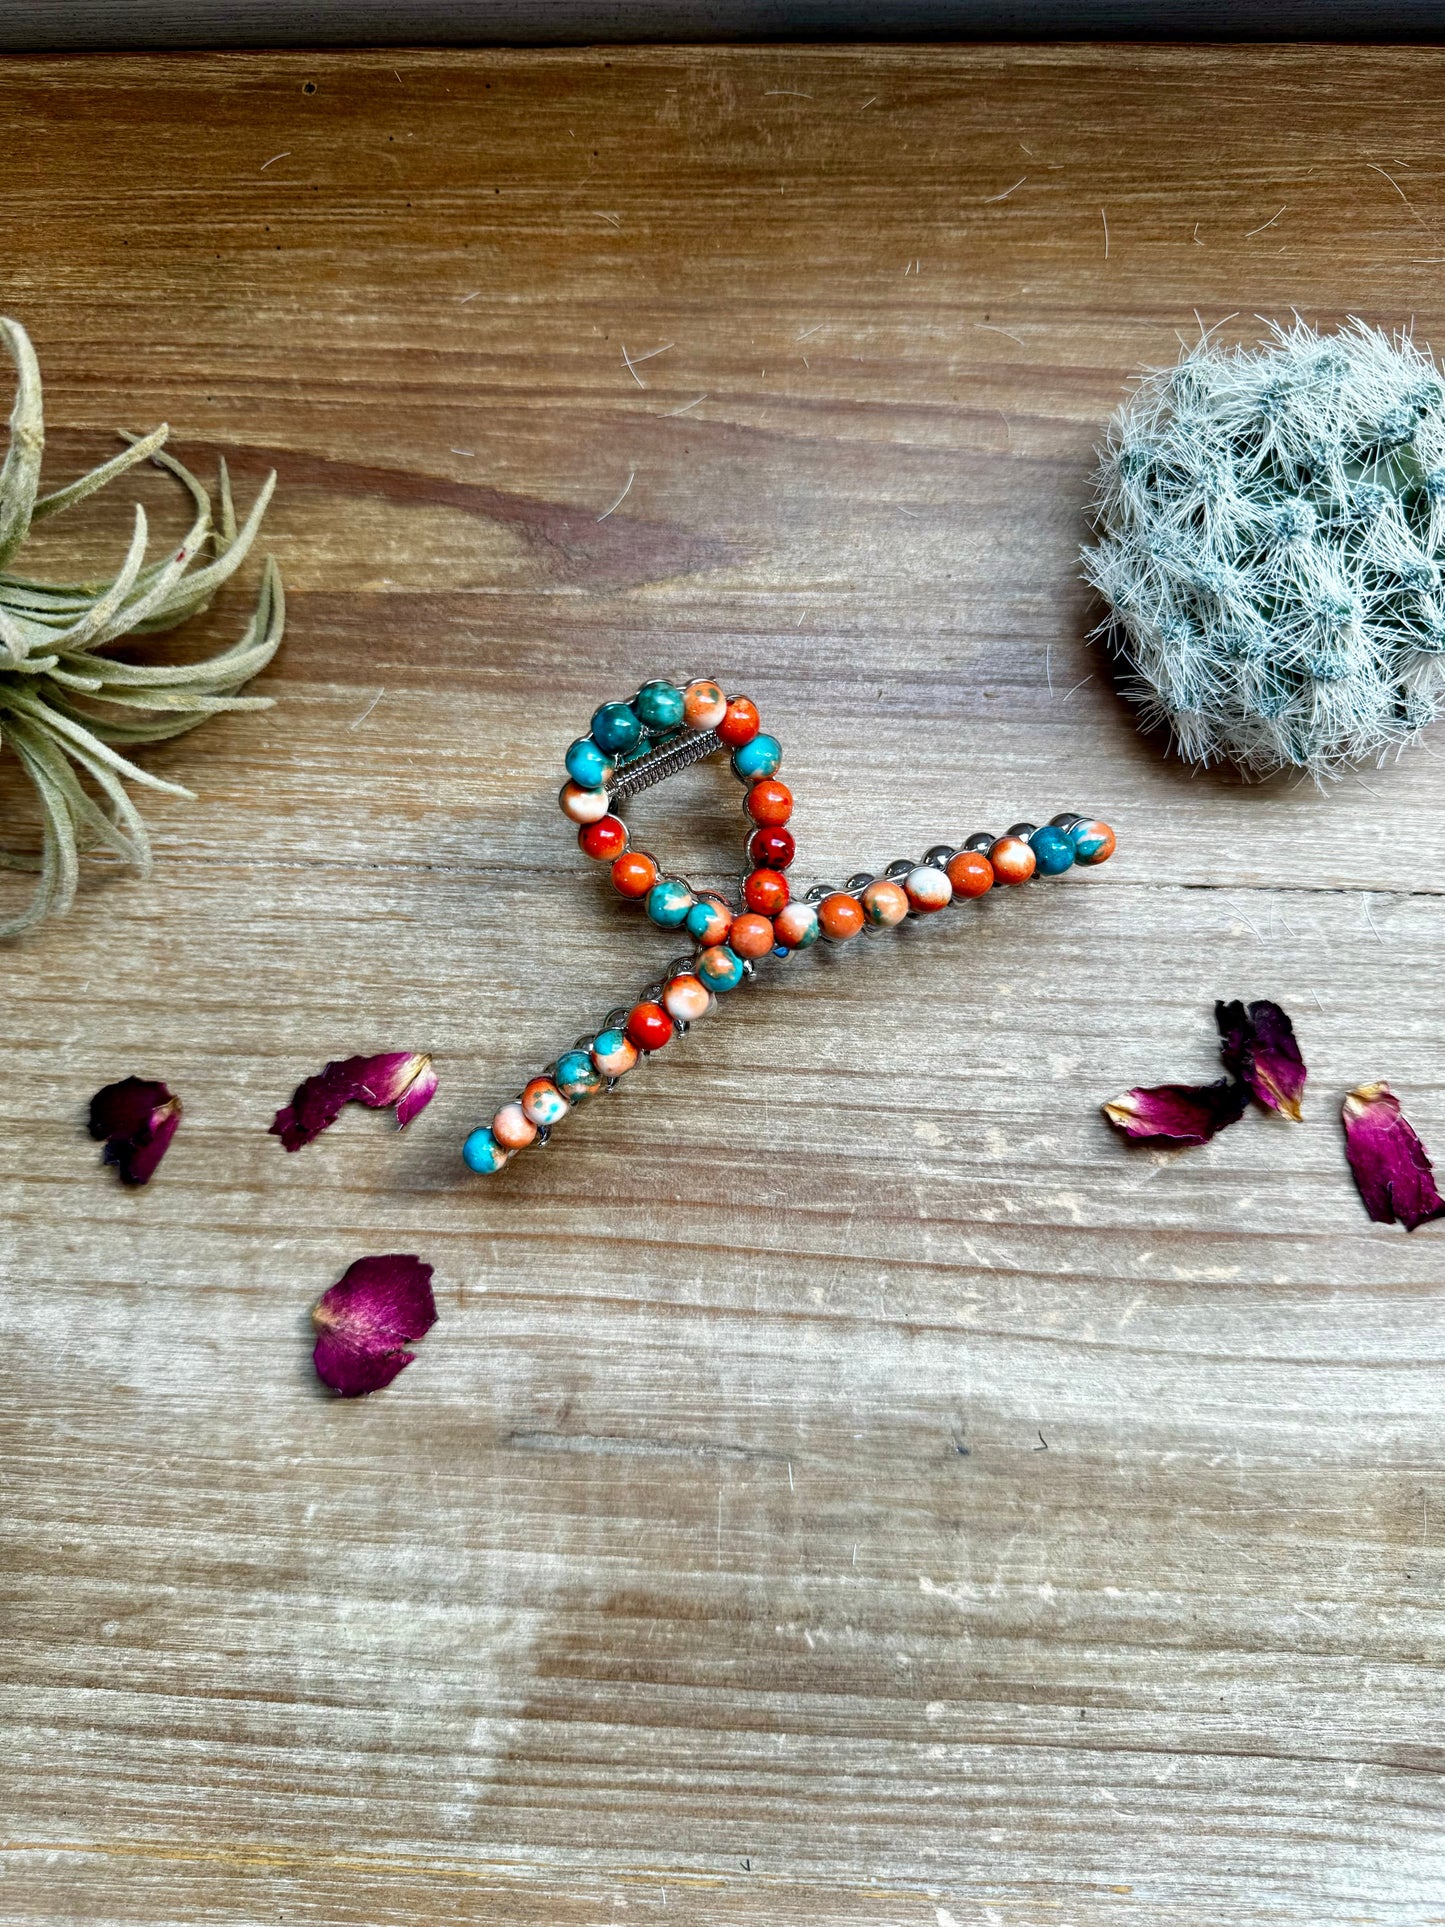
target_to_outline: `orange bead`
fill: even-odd
[[[693,973],[685,972],[669,979],[663,990],[662,1003],[669,1015],[677,1022],[691,1023],[706,1014],[711,1004],[711,994],[706,985]]]
[[[685,721],[689,726],[696,729],[716,729],[726,717],[727,701],[719,685],[708,679],[698,679],[688,684],[683,692]]]
[[[745,913],[734,920],[728,939],[729,946],[738,955],[746,959],[756,959],[769,954],[776,942],[772,922],[767,916],[755,913]]]
[[[773,929],[778,943],[787,950],[794,951],[810,947],[818,940],[820,929],[816,908],[805,901],[793,900],[773,919]]]
[[[997,882],[1010,885],[1022,884],[1033,876],[1036,866],[1036,856],[1028,842],[1019,837],[1004,836],[993,843],[987,855]]]
[[[835,942],[848,941],[862,930],[865,919],[862,907],[856,898],[846,892],[836,892],[823,900],[817,907],[820,930],[825,939]]]
[[[729,700],[723,720],[717,727],[717,734],[724,744],[735,749],[750,741],[758,732],[761,726],[759,711],[747,697],[736,697]]]
[[[614,860],[611,873],[614,886],[620,894],[629,899],[637,899],[646,895],[659,878],[658,865],[649,854],[639,851],[627,851]]]
[[[1103,863],[1112,855],[1116,846],[1115,834],[1107,824],[1097,820],[1087,820],[1075,824],[1069,832],[1077,863],[1087,866]]]
[[[957,898],[976,898],[987,892],[994,884],[994,872],[988,858],[980,852],[964,850],[955,855],[948,864],[946,871]]]
[[[519,1101],[512,1101],[501,1108],[493,1119],[491,1127],[493,1138],[508,1151],[527,1148],[538,1136],[538,1127],[525,1113]]]
[[[551,1078],[540,1076],[530,1080],[524,1088],[520,1100],[520,1107],[526,1118],[539,1127],[549,1127],[565,1116],[571,1106]]]
[[[868,884],[861,893],[861,903],[868,921],[879,927],[894,927],[903,921],[909,910],[908,898],[901,885],[888,878],[877,878]]]
[[[778,913],[789,900],[790,892],[786,878],[778,871],[770,869],[756,869],[746,878],[743,893],[748,909],[770,918]]]
[[[786,785],[776,779],[764,778],[753,784],[747,795],[745,808],[755,823],[762,827],[777,827],[786,823],[792,814],[793,806],[792,793]]]

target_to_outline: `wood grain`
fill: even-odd
[[[0,48],[30,52],[81,49],[457,44],[584,45],[604,42],[768,40],[925,40],[938,37],[1051,39],[1088,37],[1198,40],[1312,38],[1376,41],[1441,38],[1441,19],[1435,0],[63,0],[8,0],[0,19]]]
[[[872,1927],[1431,1923],[1445,1919],[1440,1672],[1445,1236],[1369,1226],[1348,1181],[1333,1113],[1344,1087],[1385,1076],[1445,1150],[1440,743],[1316,794],[1184,771],[1139,737],[1092,650],[1075,561],[1094,442],[1130,376],[1206,324],[1354,313],[1442,338],[1445,57],[1431,50],[847,49],[13,60],[0,69],[5,308],[32,329],[47,377],[54,474],[105,448],[111,427],[168,419],[187,459],[282,475],[270,526],[293,612],[265,715],[228,718],[149,759],[201,798],[156,803],[156,879],[95,881],[69,921],[6,951],[0,1517],[2,1921]],[[785,740],[805,873],[833,876],[1021,815],[1089,807],[1120,827],[1115,864],[836,956],[798,961],[490,1185],[459,1170],[461,1134],[670,953],[585,870],[553,806],[560,751],[602,697],[687,671],[749,689]],[[1210,1073],[1213,998],[1273,995],[1295,1014],[1313,1075],[1305,1126],[1253,1116],[1199,1152],[1129,1155],[1096,1108],[1123,1085]],[[354,1256],[412,1249],[436,1265],[442,1319],[396,1387],[358,1405],[320,1397],[307,1364],[307,1307]],[[264,1130],[300,1075],[347,1051],[432,1049],[442,1090],[408,1135],[360,1114],[293,1159]],[[90,1092],[126,1072],[166,1077],[187,1115],[157,1182],[122,1193],[80,1128]],[[721,874],[733,857],[736,792],[706,769],[637,808],[673,861]],[[45,547],[54,564],[118,552],[121,501]],[[220,635],[244,619],[239,590],[207,622]]]

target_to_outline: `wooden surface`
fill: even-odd
[[[1225,316],[1359,314],[1439,339],[1445,314],[1445,59],[1434,52],[858,49],[13,61],[0,70],[5,308],[30,326],[47,376],[53,475],[105,450],[110,427],[169,419],[186,458],[283,478],[269,526],[292,606],[268,715],[227,718],[148,760],[201,794],[152,806],[161,858],[154,882],[97,881],[69,921],[5,952],[0,1922],[986,1927],[1439,1922],[1445,1915],[1441,1710],[1445,1232],[1370,1227],[1347,1177],[1334,1112],[1345,1086],[1385,1076],[1445,1153],[1439,740],[1330,792],[1187,774],[1139,737],[1092,651],[1075,559],[1093,444],[1133,370]],[[1088,807],[1120,828],[1113,865],[788,969],[490,1184],[460,1170],[461,1134],[672,953],[584,865],[553,805],[561,750],[600,699],[687,671],[749,690],[785,740],[805,876],[834,876],[1022,815]],[[1096,1108],[1126,1084],[1211,1074],[1215,996],[1274,996],[1295,1014],[1313,1076],[1305,1126],[1253,1116],[1202,1151],[1130,1155]],[[319,1396],[308,1362],[307,1308],[356,1255],[395,1249],[434,1263],[442,1318],[393,1389],[354,1405]],[[408,1134],[359,1112],[293,1158],[264,1129],[298,1078],[335,1054],[405,1046],[436,1052],[441,1094]],[[123,1193],[80,1128],[95,1087],[128,1072],[167,1078],[187,1115],[157,1182]],[[704,769],[636,809],[670,859],[721,875],[735,853],[736,791]],[[41,551],[53,563],[120,552],[121,498]],[[182,507],[151,477],[144,495],[178,529]],[[209,633],[244,620],[234,590]]]
[[[1319,38],[1377,41],[1442,38],[1438,0],[7,0],[0,17],[0,49],[47,50],[83,48],[259,46],[337,44],[583,44],[646,41],[916,39],[945,36],[974,38],[1124,37],[1189,40]]]

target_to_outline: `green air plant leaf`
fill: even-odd
[[[81,853],[106,848],[144,876],[151,863],[146,827],[127,789],[128,783],[187,797],[192,793],[143,770],[120,751],[178,736],[220,710],[269,708],[272,699],[237,693],[272,659],[284,631],[284,595],[275,560],[266,559],[254,614],[238,641],[201,663],[150,666],[111,659],[104,651],[121,641],[170,629],[202,610],[248,555],[275,486],[272,473],[243,524],[238,528],[225,463],[220,464],[217,510],[199,480],[161,449],[169,430],[163,425],[144,437],[127,436],[123,452],[51,495],[38,495],[44,436],[40,374],[31,343],[19,323],[0,317],[0,335],[19,372],[8,450],[0,475],[0,734],[34,787],[42,811],[43,839],[39,856],[0,852],[0,866],[40,873],[27,907],[0,926],[0,937],[10,937],[70,908],[77,886]],[[133,538],[118,572],[108,581],[65,584],[38,583],[13,572],[12,563],[34,522],[70,508],[145,459],[175,475],[192,499],[193,521],[182,543],[155,561],[147,561],[147,520],[137,505]]]

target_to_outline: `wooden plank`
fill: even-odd
[[[1445,1919],[1438,1727],[1442,1236],[1368,1226],[1347,1179],[1333,1109],[1349,1083],[1389,1077],[1428,1141],[1445,1144],[1439,745],[1330,790],[1189,775],[1139,738],[1092,650],[1076,565],[1093,444],[1133,370],[1227,316],[1354,313],[1440,339],[1442,56],[1425,50],[848,49],[14,60],[2,68],[7,307],[32,329],[48,379],[53,473],[98,454],[112,425],[169,420],[187,457],[282,477],[269,528],[293,611],[266,715],[228,718],[147,759],[201,798],[155,802],[156,878],[96,881],[67,922],[7,950],[4,1202],[2,1922],[687,1922],[689,1927],[1427,1921]],[[666,672],[713,672],[755,696],[784,739],[806,874],[836,875],[1021,815],[1088,806],[1119,825],[1116,863],[850,952],[793,963],[489,1185],[459,1171],[463,1131],[671,954],[588,873],[552,806],[561,749],[600,699]],[[1096,1107],[1128,1083],[1210,1074],[1213,998],[1273,995],[1296,1015],[1313,1076],[1304,1127],[1253,1116],[1200,1152],[1129,1155]],[[442,1320],[393,1390],[355,1406],[320,1397],[307,1363],[307,1307],[356,1255],[414,1249],[436,1265]],[[441,1093],[405,1138],[360,1115],[292,1159],[264,1131],[299,1076],[345,1051],[433,1049]],[[89,1094],[126,1072],[165,1076],[187,1105],[181,1134],[148,1192],[116,1189],[80,1128]],[[736,793],[706,768],[637,806],[671,861],[717,877],[736,859]],[[54,567],[118,551],[122,500],[41,545]],[[181,515],[158,477],[139,485],[166,527]],[[244,619],[232,592],[207,633]]]
[[[1226,40],[1275,40],[1282,37],[1372,41],[1440,39],[1440,18],[1432,0],[1292,0],[1286,9],[1257,0],[1001,0],[748,0],[489,0],[188,0],[68,0],[63,9],[41,0],[10,0],[0,21],[0,48],[30,52],[84,49],[460,44],[537,46],[660,41],[794,41],[1063,38]]]

